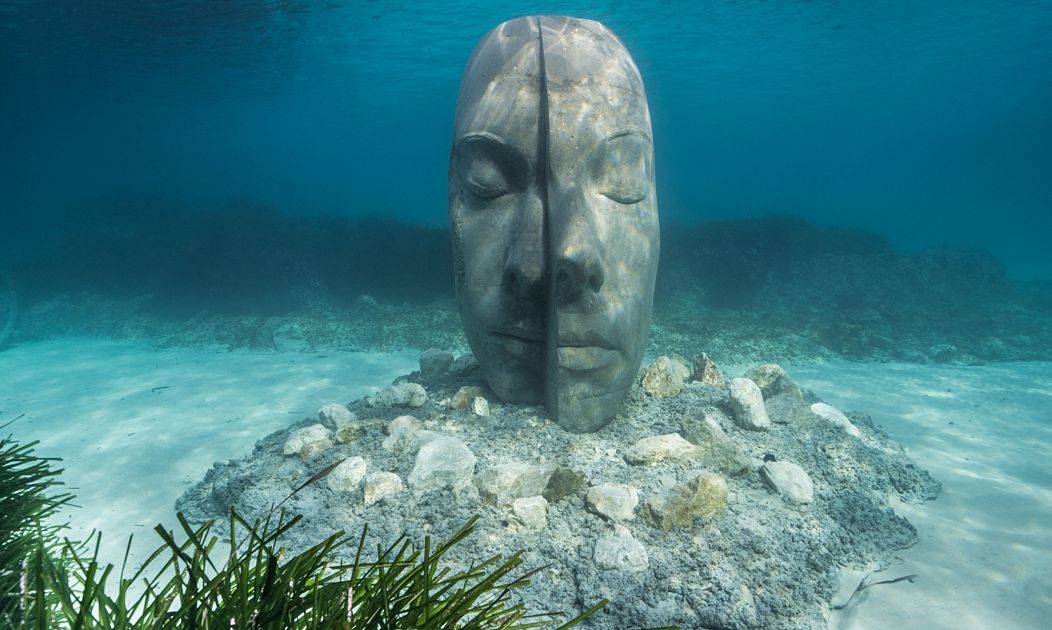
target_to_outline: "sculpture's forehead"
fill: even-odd
[[[531,114],[539,108],[541,79],[538,26],[543,30],[545,74],[550,112],[554,118],[591,122],[581,126],[602,133],[605,127],[637,127],[648,135],[650,130],[649,114],[641,78],[633,60],[618,38],[600,23],[576,18],[544,16],[515,19],[501,24],[482,39],[470,57],[463,76],[458,97],[455,131],[457,136],[473,131],[516,130],[536,120]]]

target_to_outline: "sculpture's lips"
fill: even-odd
[[[499,331],[491,331],[491,336],[510,356],[531,361],[540,361],[543,356],[545,341],[539,336],[517,329]]]
[[[621,355],[620,351],[597,346],[561,346],[557,348],[559,366],[564,369],[575,371],[589,371],[604,368],[619,360]]]

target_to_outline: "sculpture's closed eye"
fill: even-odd
[[[475,158],[463,167],[462,178],[466,188],[475,196],[485,199],[494,199],[511,192],[511,186],[499,167],[487,159],[481,158]]]
[[[624,132],[613,136],[601,143],[597,149],[592,168],[593,177],[597,192],[622,205],[629,205],[637,203],[645,199],[652,185],[652,167],[650,161],[650,144],[648,138],[637,132]]]
[[[492,200],[523,189],[528,178],[528,164],[521,154],[498,137],[484,132],[471,134],[461,139],[456,152],[456,170],[463,187],[473,196],[482,200]]]

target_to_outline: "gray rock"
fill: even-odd
[[[320,407],[319,414],[319,422],[334,432],[357,423],[357,417],[343,404],[334,403]]]
[[[628,463],[638,465],[647,465],[669,460],[695,459],[702,453],[699,448],[676,433],[647,437],[639,440],[625,450],[624,457]]]
[[[453,365],[454,361],[453,355],[449,352],[433,348],[429,348],[422,353],[419,358],[420,371],[425,378],[431,379],[438,378],[446,374]]]
[[[733,378],[729,384],[730,402],[735,422],[739,427],[749,430],[767,430],[771,424],[763,403],[762,393],[758,385],[748,378]]]
[[[327,484],[333,490],[339,492],[352,492],[358,489],[367,472],[368,464],[362,457],[356,456],[345,460],[338,465],[331,471],[327,477]]]
[[[635,510],[638,504],[638,490],[631,485],[616,483],[603,483],[591,487],[586,494],[586,501],[590,508],[597,513],[615,521],[621,521],[633,518]]]
[[[304,352],[308,347],[308,343],[301,327],[296,323],[288,323],[276,329],[272,335],[272,340],[276,349],[281,352]]]
[[[716,364],[707,354],[703,352],[694,356],[693,363],[693,370],[690,380],[693,382],[700,382],[706,385],[720,387],[724,387],[726,383],[724,376],[718,368]]]
[[[555,503],[567,497],[577,495],[584,487],[587,480],[584,474],[561,465],[556,467],[549,480],[547,486],[544,491],[543,495],[549,503]]]
[[[536,466],[520,462],[508,462],[491,467],[481,471],[476,477],[475,482],[483,498],[497,504],[509,504],[515,499],[541,495],[546,489],[549,479],[554,471],[554,467]]]
[[[959,359],[960,353],[957,347],[951,344],[938,344],[931,346],[928,350],[928,354],[933,361],[940,363],[952,363]]]
[[[744,374],[744,378],[752,380],[760,389],[765,399],[781,394],[787,394],[792,395],[802,400],[802,394],[800,389],[789,377],[785,370],[777,364],[764,364],[753,368]]]
[[[798,465],[790,462],[782,461],[764,462],[760,472],[761,476],[768,485],[789,501],[803,504],[812,503],[814,492],[813,484],[808,474]]]
[[[810,405],[811,412],[835,425],[840,427],[849,434],[856,437],[860,437],[860,430],[838,409],[825,403],[820,402]]]
[[[540,530],[547,527],[547,502],[543,496],[531,496],[533,497],[516,498],[511,505],[511,511],[508,517],[509,527],[515,531],[523,531]]]
[[[469,352],[458,357],[454,362],[451,369],[453,374],[457,376],[467,376],[478,370],[478,364],[476,359],[473,354]]]
[[[605,570],[618,570],[630,573],[637,573],[647,570],[649,563],[647,551],[641,543],[635,539],[627,528],[619,524],[614,524],[613,531],[603,534],[596,542],[593,554],[593,560],[598,567]]]
[[[439,435],[422,444],[418,452],[415,464],[407,479],[410,488],[417,493],[434,491],[449,488],[456,494],[471,482],[476,464],[476,457],[462,441],[454,437],[443,435]]]
[[[642,386],[645,392],[657,398],[666,398],[674,396],[681,392],[685,378],[684,370],[678,368],[668,356],[660,356],[648,367],[642,380]]]
[[[366,398],[369,406],[392,407],[402,406],[416,408],[423,406],[427,400],[427,393],[423,386],[415,383],[401,382],[386,387],[372,397]]]
[[[772,423],[790,424],[798,420],[805,418],[809,415],[809,407],[800,394],[786,393],[780,393],[764,399],[764,406]]]
[[[319,409],[319,421],[327,428],[334,432],[336,440],[341,443],[349,443],[355,441],[367,432],[366,427],[359,423],[355,414],[348,410],[346,406],[341,404],[329,404]]]
[[[703,410],[696,410],[686,413],[681,421],[682,425],[682,435],[689,441],[703,449],[698,461],[706,467],[713,468],[729,475],[736,475],[752,470],[751,459],[724,431],[711,412]]]
[[[376,472],[368,475],[365,480],[364,494],[364,504],[367,507],[389,496],[399,493],[405,488],[401,478],[397,474],[390,472]]]
[[[283,447],[283,455],[298,455],[304,460],[309,460],[319,453],[333,447],[332,433],[321,424],[314,424],[292,431],[288,436]]]
[[[387,435],[382,444],[383,449],[394,452],[411,453],[416,451],[419,446],[418,435],[421,429],[421,425],[415,417],[407,415],[397,417],[388,424],[385,430]]]

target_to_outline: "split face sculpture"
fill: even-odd
[[[569,432],[595,432],[615,416],[639,368],[649,327],[659,249],[659,233],[650,118],[642,80],[633,60],[618,38],[599,22],[565,17],[522,17],[501,24],[482,39],[467,62],[458,97],[449,178],[449,218],[453,237],[458,303],[469,343],[490,388],[505,402],[544,404],[553,418]]]

